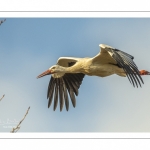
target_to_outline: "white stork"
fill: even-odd
[[[61,57],[58,59],[57,64],[51,67],[46,71],[39,75],[37,78],[43,77],[43,76],[51,74],[51,77],[48,88],[47,97],[49,99],[48,104],[48,108],[49,108],[51,104],[53,99],[54,99],[54,112],[56,108],[58,103],[58,96],[59,94],[60,110],[61,112],[65,101],[66,110],[68,111],[69,107],[69,95],[71,100],[74,107],[76,106],[76,101],[75,94],[77,97],[78,93],[78,90],[80,86],[85,75],[105,77],[114,74],[116,74],[120,76],[125,77],[127,76],[129,80],[134,87],[140,85],[141,87],[141,83],[145,84],[144,83],[141,77],[141,75],[150,75],[150,72],[143,70],[139,71],[137,66],[136,65],[133,61],[134,57],[122,51],[112,47],[104,44],[99,44],[101,51],[95,56],[91,58],[83,58],[65,57]]]

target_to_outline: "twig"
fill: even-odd
[[[27,111],[26,112],[26,113],[23,118],[16,127],[12,129],[13,130],[9,132],[13,133],[15,132],[16,133],[20,128],[20,124],[22,123],[29,111],[30,107],[29,107]]]
[[[6,21],[6,19],[2,20],[0,20],[0,25]]]
[[[4,98],[5,94],[0,98],[0,101]]]

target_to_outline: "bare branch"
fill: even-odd
[[[12,129],[13,130],[9,132],[13,133],[16,133],[20,128],[20,126],[23,121],[27,115],[29,111],[30,107],[29,107],[27,111],[26,112],[26,113],[23,118],[16,127]]]
[[[4,98],[5,94],[0,98],[0,101]]]
[[[0,20],[0,25],[6,21],[6,19],[2,20]]]

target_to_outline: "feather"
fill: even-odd
[[[61,112],[64,104],[64,101],[63,88],[62,78],[59,78],[59,94],[60,106],[60,110]]]
[[[66,85],[64,81],[64,79],[62,79],[63,81],[63,86],[64,96],[66,109],[68,112],[69,108],[69,101],[67,92]]]
[[[56,110],[58,102],[58,87],[59,89],[58,84],[58,79],[56,79],[55,91],[54,102],[54,112]]]

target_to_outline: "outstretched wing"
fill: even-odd
[[[73,65],[82,58],[68,57],[60,57],[57,62],[57,64],[64,67],[68,67],[72,66]],[[72,64],[72,65],[71,65],[71,64]]]
[[[108,63],[117,65],[124,70],[128,78],[131,83],[135,88],[135,84],[138,88],[138,83],[141,87],[141,81],[144,84],[137,66],[136,65],[133,60],[134,58],[134,57],[122,51],[109,46],[108,45],[100,44],[101,51],[98,55],[94,57],[93,61],[97,62],[102,61],[99,63]]]
[[[54,111],[56,110],[58,103],[59,100],[60,107],[60,111],[62,111],[65,102],[66,109],[68,112],[69,108],[69,100],[70,98],[73,106],[74,108],[76,105],[76,97],[74,96],[78,96],[78,90],[80,86],[85,75],[82,73],[70,74],[72,73],[67,73],[62,76],[58,78],[56,78],[53,76],[51,76],[51,77],[48,88],[47,97],[49,100],[48,104],[48,108],[49,108],[52,102],[53,99],[54,101],[54,108],[53,106]],[[69,67],[74,65],[80,58],[66,57],[61,57],[60,59],[59,57],[57,64],[64,67]]]

